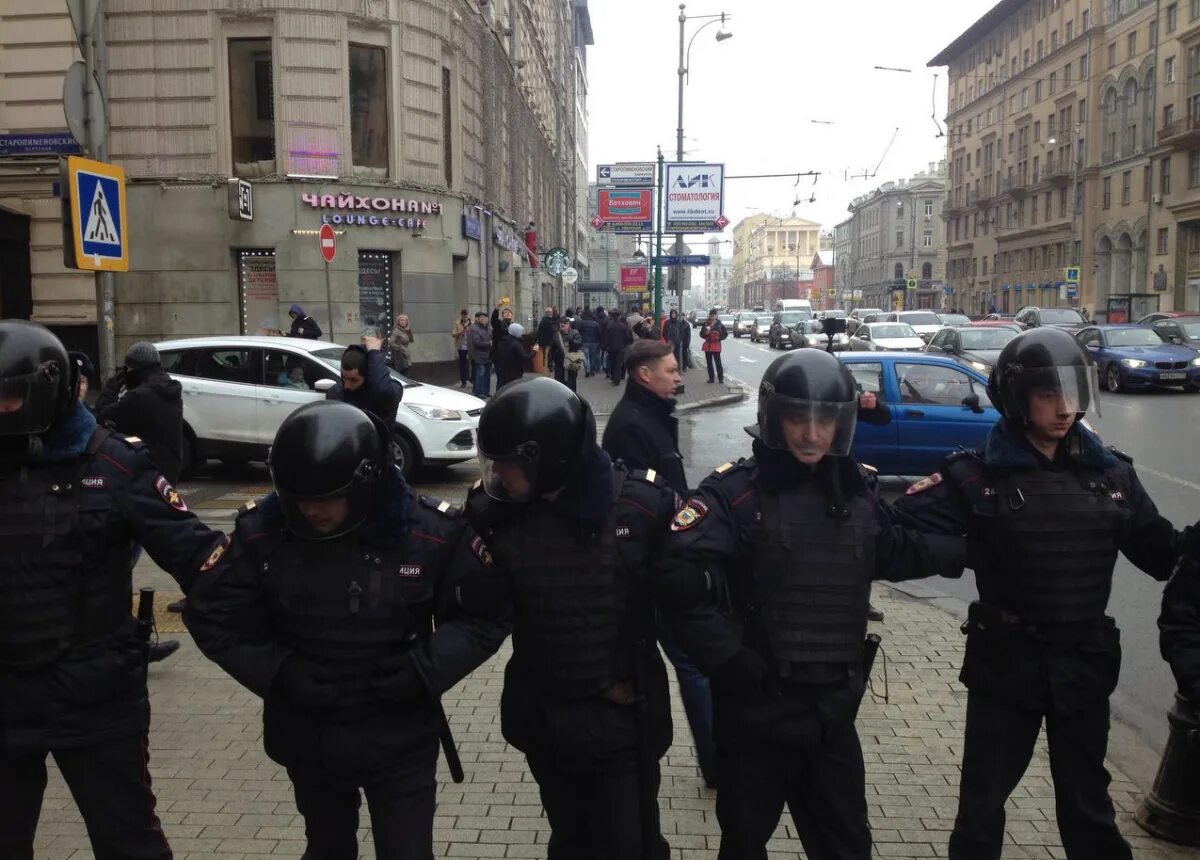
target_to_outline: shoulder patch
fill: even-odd
[[[223,535],[221,539],[214,548],[204,564],[199,568],[199,572],[203,573],[211,571],[217,564],[227,551],[230,545],[230,539]]]
[[[125,441],[131,444],[137,444],[142,443],[142,439],[137,436],[124,436]]]
[[[1113,446],[1109,446],[1108,449],[1111,453],[1121,460],[1131,465],[1134,463],[1133,458],[1129,455]]]
[[[692,497],[685,506],[678,511],[672,520],[670,528],[675,532],[683,531],[691,528],[701,521],[709,511],[708,504],[698,497]]]
[[[127,436],[117,433],[112,433],[111,439],[118,440],[126,445],[126,447],[139,451],[144,450],[146,446],[142,439],[136,436]]]
[[[257,503],[251,499],[238,509],[237,516],[241,516],[250,512],[257,508]]]
[[[912,496],[937,486],[943,482],[943,478],[942,473],[938,472],[924,478],[911,485],[906,491],[906,495]]]
[[[159,475],[155,482],[155,489],[159,496],[172,508],[180,512],[187,512],[188,509],[185,502],[178,492],[170,483],[166,477]]]
[[[866,471],[871,474],[878,474],[878,469],[871,465],[864,463],[860,463],[860,466]]]
[[[648,469],[644,471],[640,470],[629,473],[629,477],[638,480],[647,482],[656,486],[665,486],[665,482],[661,475],[654,469]]]
[[[980,459],[979,451],[975,450],[963,449],[961,448],[947,455],[945,459],[946,463],[952,463],[965,458],[971,458]]]
[[[432,497],[421,495],[419,500],[424,506],[449,517],[456,517],[461,513],[461,509],[447,501]]]
[[[489,567],[493,565],[493,558],[485,543],[481,537],[475,536],[471,542],[471,552],[485,567]]]
[[[714,470],[714,474],[718,475],[722,475],[734,468],[737,464],[733,462],[726,462]]]

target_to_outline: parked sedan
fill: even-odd
[[[1200,314],[1178,314],[1155,321],[1151,327],[1164,342],[1180,344],[1200,350]]]
[[[918,352],[924,350],[925,342],[908,324],[891,322],[863,323],[850,340],[850,349],[854,351],[905,351]]]
[[[791,338],[792,346],[816,348],[830,351],[841,351],[849,348],[849,338],[842,332],[831,335],[826,332],[824,323],[819,320],[807,320],[793,327]],[[832,347],[830,344],[832,336]]]
[[[758,315],[755,318],[750,331],[750,337],[752,342],[765,342],[769,339],[769,334],[772,322],[772,316],[768,315]]]
[[[937,314],[931,311],[899,311],[886,314],[880,321],[902,323],[912,327],[916,334],[926,342],[939,330],[944,326]]]
[[[1097,325],[1085,328],[1076,335],[1079,342],[1087,348],[1097,365],[1099,376],[1107,390],[1114,392],[1160,386],[1181,386],[1188,392],[1200,391],[1200,358],[1195,350],[1183,345],[1162,342],[1161,338],[1149,327],[1130,325]]]
[[[1013,320],[1027,329],[1048,326],[1061,328],[1072,333],[1077,332],[1087,325],[1087,321],[1082,317],[1079,311],[1073,308],[1040,308],[1031,306],[1020,309]]]
[[[938,313],[937,315],[944,326],[963,326],[971,324],[971,318],[964,314],[954,313]]]
[[[976,326],[969,324],[964,326],[946,327],[936,333],[926,348],[927,353],[947,355],[955,358],[958,362],[985,374],[990,373],[1005,345],[1019,334],[1017,327],[995,326]]]
[[[769,330],[768,343],[771,348],[792,348],[793,329],[802,322],[812,319],[812,313],[807,310],[780,311],[773,315],[773,320]]]
[[[749,337],[754,322],[758,315],[752,311],[741,311],[736,315],[734,323],[731,329],[731,333],[735,338],[739,338],[744,335]]]
[[[322,399],[338,379],[343,346],[299,338],[232,336],[172,340],[158,343],[164,369],[181,383],[183,391],[184,429],[183,459],[185,468],[201,465],[208,457],[236,463],[264,459],[282,421],[303,404]],[[476,457],[475,432],[484,402],[466,393],[416,382],[392,371],[392,382],[404,391],[393,434],[395,460],[407,477],[422,465],[448,465]]]
[[[991,428],[1000,417],[987,396],[987,379],[985,375],[950,358],[926,353],[846,352],[839,357],[849,367],[860,391],[875,393],[890,409],[893,419],[888,425],[878,426],[859,421],[855,433],[853,456],[887,475],[921,475],[938,471],[947,455],[960,448],[981,448]]]

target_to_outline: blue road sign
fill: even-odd
[[[116,166],[72,156],[67,160],[70,175],[72,215],[77,268],[97,271],[128,271],[128,259],[124,171]]]
[[[705,267],[711,265],[711,257],[708,255],[689,255],[681,256],[671,255],[661,257],[661,265],[665,267],[685,266],[690,267]],[[656,257],[652,262],[657,263],[659,258]]]

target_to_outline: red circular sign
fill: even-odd
[[[322,256],[327,263],[331,263],[335,257],[335,233],[331,225],[326,224],[321,227],[319,234],[319,239]]]

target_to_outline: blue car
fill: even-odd
[[[1100,380],[1107,390],[1113,392],[1142,389],[1157,386],[1178,386],[1189,392],[1200,391],[1200,356],[1195,349],[1182,345],[1164,342],[1151,327],[1137,325],[1097,325],[1084,328],[1075,336],[1088,351],[1096,363]]]
[[[872,466],[884,475],[921,475],[938,471],[947,455],[960,448],[981,448],[991,428],[1000,417],[987,395],[987,377],[970,367],[965,367],[952,358],[925,353],[895,352],[848,352],[838,356],[849,367],[860,391],[873,393],[891,409],[892,422],[879,426],[860,421],[856,427],[853,454],[859,461]]]

